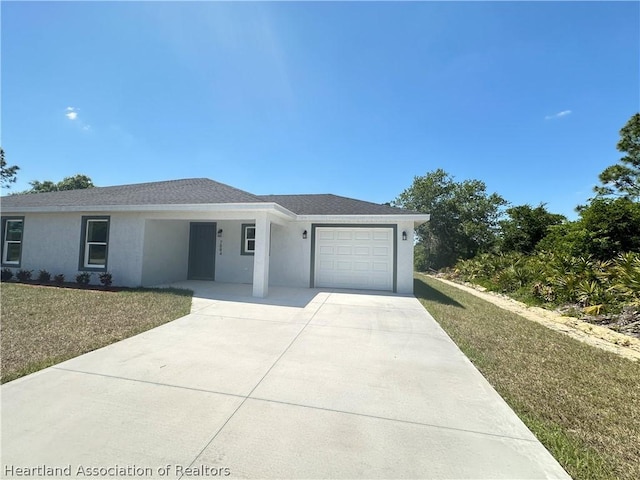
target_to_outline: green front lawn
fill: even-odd
[[[6,382],[137,334],[190,313],[192,291],[169,289],[138,289],[115,291],[105,291],[30,285],[13,283],[1,283],[1,382]]]
[[[415,281],[415,295],[461,349],[574,479],[640,479],[640,364],[585,344],[507,311],[454,287],[419,274]]]

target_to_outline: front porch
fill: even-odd
[[[250,288],[252,297],[263,298],[269,296],[270,276],[272,260],[279,263],[280,270],[286,263],[286,252],[291,250],[291,221],[269,212],[228,212],[191,212],[187,218],[172,218],[165,215],[145,218],[142,258],[141,284],[145,286],[181,282],[189,280],[241,285],[243,289]],[[272,239],[275,235],[280,244],[272,249]],[[283,278],[280,271],[275,271],[271,277]],[[301,236],[295,240],[299,243],[303,241]],[[306,286],[296,281],[295,286]]]

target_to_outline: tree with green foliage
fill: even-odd
[[[620,196],[634,200],[640,200],[640,113],[636,113],[620,131],[620,140],[617,145],[617,149],[621,152],[626,153],[617,164],[608,167],[598,176],[603,185],[594,187],[594,189],[599,196],[615,195]]]
[[[522,205],[508,208],[506,211],[508,218],[499,222],[500,226],[500,250],[503,252],[516,252],[528,254],[532,253],[539,241],[543,239],[549,232],[549,227],[553,225],[559,225],[566,221],[566,217],[562,215],[548,212],[544,204],[540,204],[537,208],[533,208],[529,205]]]
[[[42,181],[31,181],[30,184],[32,188],[24,193],[39,193],[57,191],[85,189],[95,187],[90,177],[82,174],[77,174],[77,175],[66,177],[61,181],[56,183],[48,180]]]
[[[628,198],[623,197],[614,199],[606,198],[596,198],[585,208],[580,211],[580,221],[587,234],[586,253],[603,260],[613,259],[618,254],[628,252],[640,252],[640,203],[632,201]]]
[[[553,253],[559,255],[571,257],[579,257],[586,254],[587,233],[582,224],[578,221],[570,221],[557,225],[549,226],[548,233],[544,238],[540,240],[536,246],[537,251]]]
[[[5,154],[4,150],[0,146],[0,187],[9,187],[10,183],[15,183],[16,179],[17,172],[20,168],[16,165],[12,166],[7,166],[5,158]]]
[[[455,264],[456,260],[471,258],[478,253],[490,250],[495,243],[501,209],[507,202],[496,193],[488,194],[484,182],[477,180],[454,181],[453,177],[440,168],[421,177],[415,177],[412,185],[398,196],[392,203],[396,206],[432,215],[431,220],[418,228],[416,232],[419,241],[416,247],[416,266],[418,270],[436,269]]]
[[[581,208],[579,220],[550,227],[550,232],[538,245],[537,249],[575,257],[592,256],[600,260],[610,260],[620,254],[628,252],[640,252],[640,203],[632,201],[628,198],[621,197],[617,198],[597,198],[592,200],[589,205]]]

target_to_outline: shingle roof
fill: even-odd
[[[91,206],[130,205],[202,204],[229,203],[264,203],[262,199],[252,194],[227,185],[204,178],[187,179],[105,187],[96,187],[87,189],[17,195],[2,197],[2,207]]]
[[[414,215],[418,213],[408,210],[364,201],[330,194],[302,194],[298,195],[258,195],[263,201],[274,202],[299,215],[401,215],[405,214]]]
[[[417,212],[330,194],[276,195],[257,195],[205,178],[186,179],[106,187],[95,187],[87,189],[29,194],[13,195],[2,197],[2,208],[17,209],[21,208],[58,207],[99,207],[135,205],[163,205],[237,203],[260,203],[271,202],[276,203],[296,214],[303,215],[415,215]]]

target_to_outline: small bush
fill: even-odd
[[[481,254],[472,259],[459,261],[454,268],[452,277],[458,280],[469,281],[485,287],[490,290],[502,292],[528,303],[542,302],[549,306],[578,305],[581,310],[586,308],[589,314],[607,314],[620,312],[625,306],[637,308],[640,304],[640,253],[632,252],[621,254],[610,260],[601,260],[588,256],[573,257],[569,255],[546,252],[540,252],[527,256],[516,254],[499,255]]]
[[[44,270],[40,270],[39,273],[38,277],[38,281],[43,283],[47,283],[51,281],[51,275],[48,271]]]
[[[63,274],[58,274],[53,277],[53,279],[55,284],[59,286],[63,285],[65,281],[65,275]]]
[[[85,286],[89,284],[91,277],[91,273],[89,272],[81,272],[76,275],[75,280],[76,278],[76,283],[80,285]]]
[[[32,271],[22,269],[17,272],[16,277],[20,282],[27,282],[31,280],[32,275]]]
[[[104,272],[99,275],[99,280],[102,285],[106,288],[108,288],[112,283],[112,274],[108,272]]]
[[[0,274],[0,280],[2,281],[6,281],[10,280],[13,276],[13,272],[8,268],[3,268]]]
[[[548,303],[555,301],[556,295],[552,285],[548,285],[541,282],[537,282],[531,286],[533,296]]]

